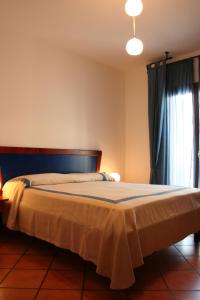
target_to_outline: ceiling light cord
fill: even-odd
[[[140,55],[143,51],[143,44],[141,40],[137,38],[136,37],[136,21],[135,17],[141,14],[141,13],[143,9],[143,5],[142,0],[127,0],[125,6],[125,10],[128,15],[132,17],[133,34],[133,38],[128,41],[126,45],[126,50],[129,55]]]
[[[136,27],[135,16],[133,16],[133,35],[135,39],[136,33]]]

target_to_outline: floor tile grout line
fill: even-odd
[[[168,291],[172,297],[172,300],[175,300],[175,298],[172,291],[167,283],[167,282],[164,277],[163,272],[160,270],[159,272],[166,286]]]
[[[57,248],[53,256],[52,257],[51,261],[47,269],[46,268],[46,272],[41,282],[41,283],[37,289],[37,291],[35,297],[34,296],[33,300],[36,300],[38,295],[45,280],[46,279],[49,272],[49,270],[50,270],[54,260],[55,260],[55,258],[58,252],[58,250]]]
[[[19,270],[27,270],[31,271],[32,270],[38,270],[38,268],[15,268],[19,261],[26,255],[38,256],[45,255],[43,254],[28,253],[29,249],[34,245],[34,241],[32,240],[30,244],[23,253],[15,253],[15,255],[19,255],[20,256],[19,258],[13,266],[12,268],[9,273],[13,270],[12,269]],[[48,254],[46,255],[45,256],[49,256],[52,257],[51,263],[50,264],[48,268],[40,268],[40,270],[42,270],[46,271],[46,275],[44,275],[44,277],[39,288],[20,288],[14,287],[11,289],[15,289],[19,290],[22,289],[33,290],[37,290],[37,292],[35,296],[34,295],[34,299],[36,299],[38,295],[42,285],[47,275],[49,270],[51,269],[52,263],[54,260],[58,252],[58,249],[54,255],[54,256]],[[81,291],[81,298],[82,300],[84,289],[84,283],[86,274],[86,270],[85,270],[87,262],[85,262],[83,278],[82,286]],[[104,291],[101,289],[88,289],[86,290],[95,291]],[[80,289],[72,289],[67,288],[61,290],[75,290],[80,291]],[[127,291],[126,293],[126,297],[128,297]],[[11,288],[12,287],[7,287],[7,289]],[[3,254],[5,255],[9,254],[7,253]],[[14,253],[10,253],[11,256]],[[54,289],[48,289],[51,290],[56,290]],[[59,268],[58,270],[63,270]],[[3,287],[1,288],[0,286],[0,289],[4,288]],[[65,270],[69,270],[68,268]],[[3,244],[5,244],[4,242]],[[60,290],[59,288],[58,290]]]
[[[6,268],[9,269],[10,269],[8,273],[1,279],[3,280],[0,280],[0,286],[3,282],[8,276],[15,268],[15,267],[17,264],[21,259],[24,255],[27,250],[25,250],[24,253],[21,254],[21,255],[16,262],[11,268]]]
[[[179,253],[181,253],[182,256],[186,256],[180,251],[182,250],[178,250],[180,249],[176,247],[183,247],[181,246],[187,247],[191,247],[195,246],[195,247],[200,245],[200,243],[199,242],[195,242],[195,240],[193,245],[174,245],[174,246]],[[190,256],[197,256],[195,255],[187,255]]]
[[[169,287],[163,275],[163,272],[165,271],[160,271],[161,273],[161,275],[166,285],[167,286],[169,291],[173,298],[174,299],[175,299],[174,292],[178,291],[187,292],[200,291],[200,289],[198,290],[183,290],[173,289],[169,288]],[[196,274],[197,272],[199,276],[200,274],[190,263],[187,259],[184,254],[181,253],[183,258],[184,258],[185,261],[189,264],[191,269],[181,270],[171,270],[166,272],[178,272],[183,271],[188,272],[195,271]],[[178,248],[177,250],[180,252],[180,251]]]
[[[58,253],[58,248],[54,254],[55,255],[46,255],[44,256],[49,256],[51,257],[51,261],[48,268],[43,268],[39,270],[46,270],[46,272],[39,288],[27,288],[29,290],[37,290],[37,292],[34,298],[35,299],[36,299],[38,295],[42,285],[48,273],[52,266],[52,264],[55,258]],[[35,256],[40,255],[41,257],[41,254],[27,254],[28,251],[34,243],[34,240],[26,249],[23,253],[18,254],[20,253],[15,254],[15,255],[19,255],[19,257],[8,273],[5,275],[1,281],[2,282],[4,281],[13,269],[17,270],[15,268],[18,263],[24,256],[25,255],[31,255]],[[188,269],[182,270],[168,270],[171,271],[177,272],[181,271],[194,271],[199,275],[200,275],[200,271],[197,270],[188,260],[185,256],[180,250],[176,248],[176,244],[174,246],[184,259],[189,265],[191,269],[189,270]],[[163,270],[159,270],[164,281],[168,289],[166,291],[170,292],[170,294],[173,298],[173,300],[175,296],[174,296],[173,292],[177,291],[188,292],[200,291],[200,289],[192,290],[185,290],[179,289],[181,290],[174,289],[170,289],[167,284],[163,276],[164,271]],[[84,284],[86,276],[86,266],[87,262],[86,261],[84,265],[83,278],[81,292],[81,300],[82,300],[84,291],[85,291],[84,286]],[[87,289],[85,290],[98,291],[102,291],[102,289]],[[128,300],[128,291],[125,291],[126,297]],[[33,270],[35,269],[26,268],[24,270]],[[61,289],[63,290],[75,290],[75,289]],[[187,255],[189,256],[198,257],[195,255]],[[59,289],[49,289],[50,290],[61,290]],[[27,289],[25,288],[16,288],[17,289]],[[150,291],[148,290],[143,290],[143,289],[140,291]],[[10,269],[8,268],[0,268],[3,269]],[[5,287],[0,287],[1,290]],[[14,255],[13,253],[10,253],[10,255]],[[156,291],[162,291],[160,290],[153,290]],[[35,268],[36,271],[39,268]],[[78,291],[80,291],[80,289],[76,289]],[[10,288],[12,287],[8,287],[8,289]],[[7,252],[5,255],[8,254]],[[12,288],[12,289],[16,289],[14,288]],[[45,290],[49,290],[47,289],[45,289]],[[191,246],[193,245],[188,245]]]
[[[200,277],[200,271],[195,268],[187,259],[188,258],[184,256],[184,257],[187,262],[191,267],[192,270],[195,271]],[[194,254],[192,257],[196,257]],[[200,259],[200,256],[199,257]]]
[[[184,255],[176,246],[175,244],[174,246],[177,250],[178,251],[182,254],[182,256],[186,262],[190,265],[191,269],[187,270],[170,270],[175,272],[178,271],[176,272],[181,271],[193,271],[191,270],[195,271],[199,276],[200,274],[200,272],[196,269],[195,268],[187,259],[187,257],[186,257],[187,255]],[[184,245],[182,246],[194,246],[194,245],[197,246],[197,245],[200,246],[200,243],[196,242],[195,241],[193,245]],[[188,255],[189,256],[196,257],[196,255]],[[200,258],[200,254],[198,257]]]
[[[186,269],[182,268],[184,269],[176,269],[170,268],[172,269],[160,269],[160,271],[164,273],[165,272],[173,272],[188,271],[194,271],[192,270],[196,271],[195,269],[190,263],[184,255],[181,257],[185,260],[183,261],[186,262],[189,266],[191,268]]]
[[[177,245],[174,245],[175,249],[182,255],[180,256],[184,256],[182,252],[175,246]]]

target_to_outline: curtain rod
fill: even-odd
[[[147,68],[151,67],[153,65],[158,64],[162,62],[166,62],[168,60],[173,59],[173,57],[168,57],[169,52],[165,52],[166,58],[153,62],[147,65]],[[192,56],[184,59],[176,60],[178,61],[182,61],[190,59],[199,58],[200,58],[200,55],[194,55],[196,56]],[[175,61],[176,62],[171,62],[173,63],[177,62]]]
[[[158,64],[162,62],[166,62],[166,61],[171,59],[174,57],[170,56],[169,57],[169,53],[167,50],[165,53],[165,58],[161,59],[162,60],[155,61],[147,65],[147,68],[153,66],[151,65],[155,65]]]

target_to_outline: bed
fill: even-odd
[[[144,257],[164,248],[192,233],[197,233],[200,229],[200,190],[173,186],[150,185],[116,182],[107,174],[99,172],[102,151],[90,150],[71,150],[0,147],[0,165],[2,169],[4,180],[4,194],[9,197],[6,220],[8,228],[21,231],[54,244],[59,247],[68,249],[96,265],[96,272],[111,279],[110,288],[115,289],[124,289],[129,287],[135,282],[134,269],[142,265]]]

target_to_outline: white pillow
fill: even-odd
[[[67,174],[57,173],[44,173],[40,174],[36,174],[20,176],[13,179],[10,181],[19,181],[17,180],[23,181],[27,187],[29,186],[46,185],[51,184],[72,183],[80,182],[95,181],[114,181],[114,179],[109,175],[105,173],[71,173]]]

